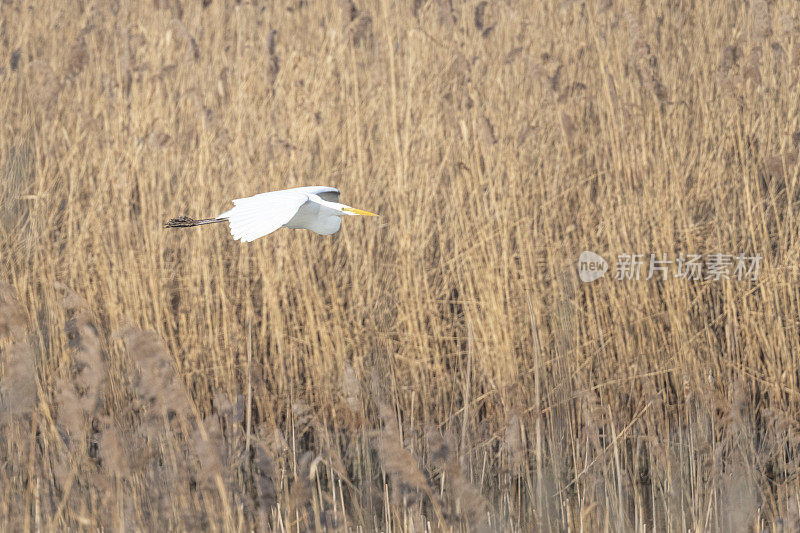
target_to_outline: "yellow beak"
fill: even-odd
[[[353,213],[357,215],[370,216],[379,216],[379,215],[366,211],[350,207],[343,207],[342,210],[345,211]]]

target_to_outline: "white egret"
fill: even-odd
[[[358,215],[378,216],[375,214],[338,203],[340,192],[337,188],[322,186],[308,186],[263,193],[250,197],[233,200],[233,208],[211,219],[195,219],[185,216],[172,219],[166,223],[165,227],[175,228],[182,227],[190,227],[228,221],[233,239],[249,242],[273,232],[281,227],[296,229],[308,229],[322,235],[331,235],[341,228],[341,217]]]

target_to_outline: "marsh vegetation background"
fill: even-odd
[[[798,177],[800,42],[796,1],[746,2],[415,1],[10,1],[0,2],[0,527],[5,530],[425,530],[753,530],[798,528],[799,392]],[[286,229],[246,246],[233,241],[222,224],[183,231],[161,228],[173,216],[209,217],[228,209],[230,198],[313,183],[339,186],[345,203],[382,214],[380,219],[348,219],[332,238]],[[579,281],[575,264],[582,249],[613,259],[617,253],[745,253],[764,257],[757,281]]]

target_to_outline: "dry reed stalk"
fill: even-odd
[[[465,470],[458,460],[457,448],[454,444],[453,439],[446,439],[436,429],[428,428],[425,435],[434,467],[442,473],[445,487],[443,491],[449,506],[448,515],[454,519],[462,519],[471,531],[494,531],[489,522],[489,517],[493,515],[490,504],[477,487],[471,483]]]
[[[379,454],[383,468],[397,485],[392,489],[399,492],[407,490],[422,492],[426,495],[438,521],[443,524],[445,523],[438,497],[433,492],[424,475],[417,466],[417,461],[407,449],[403,447],[399,428],[390,409],[384,404],[379,404],[380,415],[384,426],[382,431],[376,438],[376,448]]]

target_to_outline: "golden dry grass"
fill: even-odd
[[[800,53],[797,4],[788,0],[750,2],[542,2],[363,1],[193,2],[186,0],[75,2],[0,2],[0,356],[0,528],[4,530],[292,530],[328,529],[395,530],[791,530],[799,527],[800,401],[797,160]],[[171,216],[211,217],[228,208],[230,198],[312,183],[339,186],[345,203],[380,213],[381,219],[348,219],[334,237],[284,229],[246,246],[233,241],[222,225],[169,231],[161,226]],[[621,253],[757,253],[764,257],[758,281],[578,281],[575,261],[583,249],[614,258]]]

